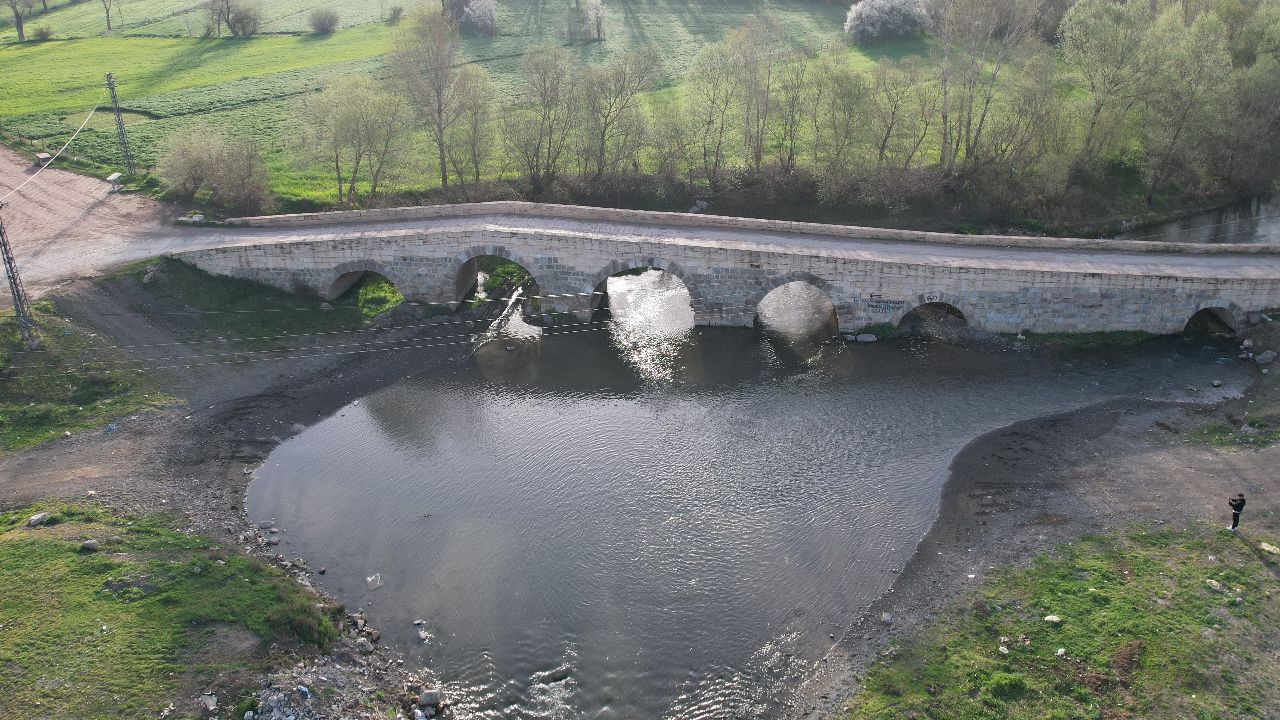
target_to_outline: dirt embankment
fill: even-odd
[[[1194,521],[1231,522],[1227,496],[1242,491],[1250,498],[1243,526],[1261,522],[1271,531],[1280,526],[1274,468],[1280,463],[1280,444],[1258,450],[1217,447],[1187,441],[1186,433],[1211,423],[1238,424],[1243,415],[1275,414],[1280,394],[1280,380],[1255,366],[1256,381],[1244,397],[1214,406],[1191,406],[1133,400],[1114,401],[1067,413],[1020,422],[975,439],[954,460],[936,521],[892,589],[838,638],[803,691],[794,715],[806,718],[828,718],[856,691],[859,674],[884,646],[920,631],[934,616],[999,566],[1021,565],[1039,553],[1076,538],[1145,522],[1181,526]],[[1246,332],[1258,349],[1280,348],[1280,323],[1271,323]]]
[[[243,504],[251,473],[277,444],[352,400],[401,378],[421,372],[465,349],[461,346],[363,355],[323,354],[324,350],[283,353],[292,360],[203,365],[197,368],[160,370],[162,384],[177,401],[157,411],[123,417],[108,428],[84,432],[0,459],[0,507],[16,507],[51,498],[104,504],[118,513],[138,515],[166,511],[184,519],[190,529],[247,553],[268,558],[304,583],[314,570],[303,559],[281,555],[266,532],[249,524]],[[430,678],[404,666],[400,658],[388,650],[373,651],[366,642],[377,635],[348,630],[330,656],[304,658],[295,666],[281,668],[261,698],[284,717],[386,717],[386,708],[410,688],[429,688]],[[179,346],[197,320],[188,315],[152,316],[137,313],[154,299],[126,283],[97,284],[79,281],[53,298],[60,311],[101,334],[103,343],[117,346],[145,367],[172,366],[174,356],[217,352],[218,345]],[[362,341],[392,342],[418,330],[388,329],[362,332]],[[186,711],[195,705],[197,695],[215,685],[174,701]],[[292,688],[305,684],[317,693],[304,703]],[[404,324],[394,311],[378,321],[380,326]]]

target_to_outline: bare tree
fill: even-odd
[[[589,39],[600,41],[605,40],[605,23],[606,11],[603,0],[586,0],[583,12],[584,16],[584,34]]]
[[[24,26],[25,20],[34,9],[34,0],[3,0],[4,4],[8,6],[11,10],[14,18],[14,24],[19,42],[25,42],[26,39]]]
[[[334,173],[339,204],[347,208],[359,203],[361,183],[366,186],[364,204],[371,204],[378,196],[390,164],[401,156],[411,131],[410,108],[396,95],[384,90],[371,78],[356,76],[335,81],[307,101],[305,108],[309,133],[306,142],[307,148],[330,166]]]
[[[783,67],[779,74],[779,97],[776,128],[779,165],[787,172],[793,171],[796,166],[800,137],[805,127],[805,117],[810,114],[809,109],[813,102],[813,84],[808,64],[804,58],[793,57]]]
[[[866,78],[845,61],[843,51],[821,55],[813,68],[812,100],[809,113],[815,164],[829,171],[847,168],[853,164],[856,148],[864,139],[868,122],[869,87]]]
[[[1119,4],[1106,0],[1079,0],[1067,13],[1061,24],[1061,48],[1065,60],[1083,78],[1083,88],[1088,94],[1084,138],[1077,162],[1086,164],[1092,162],[1099,152],[1113,140],[1113,132],[1139,101],[1155,69],[1150,63],[1151,55],[1143,51],[1143,39],[1150,22],[1150,15],[1144,3],[1136,2]]]
[[[654,173],[661,177],[677,177],[683,170],[691,170],[693,165],[692,159],[695,154],[694,132],[696,123],[692,119],[685,104],[678,98],[653,104],[650,137],[650,144],[654,151],[655,168]]]
[[[1035,22],[1042,0],[941,0],[934,6],[937,17],[935,28],[941,48],[939,54],[939,86],[941,91],[940,162],[948,173],[962,160],[969,169],[979,156],[997,97],[1018,72],[1022,60],[1030,51],[1035,33]]]
[[[437,150],[441,187],[448,188],[447,132],[458,116],[457,89],[458,70],[455,64],[461,42],[456,21],[447,13],[436,11],[423,11],[414,18],[411,26],[398,36],[391,63],[406,87],[418,110],[430,125]]]
[[[594,178],[598,180],[606,171],[616,169],[619,163],[628,158],[634,158],[642,142],[643,124],[642,94],[653,86],[658,60],[652,52],[639,51],[623,54],[601,65],[590,66],[584,69],[580,85],[580,92],[585,153]]]
[[[686,84],[688,89],[690,122],[692,127],[692,141],[700,155],[703,174],[714,188],[718,185],[726,155],[729,128],[732,122],[732,111],[736,107],[739,94],[735,68],[722,45],[706,47],[696,58]]]
[[[775,22],[768,18],[753,17],[727,35],[726,44],[728,52],[733,61],[738,86],[744,139],[750,164],[756,171],[762,167],[764,153],[767,143],[772,113],[776,110],[779,72],[785,60],[779,30]]]
[[[909,124],[913,89],[921,82],[919,67],[913,63],[882,60],[877,64],[870,96],[871,124],[876,131],[875,150],[877,167],[883,167],[892,156],[896,142],[904,133],[904,127]]]
[[[469,177],[478,184],[487,167],[494,147],[493,106],[495,92],[492,83],[483,69],[477,66],[467,65],[460,71],[455,83],[458,115],[450,130],[447,139],[450,160],[456,175],[464,180]]]
[[[106,28],[108,32],[113,31],[112,18],[112,9],[117,0],[101,0],[101,3],[104,9],[106,24]]]
[[[1148,160],[1148,202],[1177,166],[1194,167],[1212,136],[1226,119],[1223,111],[1227,104],[1232,70],[1230,54],[1227,49],[1225,28],[1215,14],[1199,15],[1188,27],[1179,9],[1166,9],[1149,32],[1144,49],[1156,57],[1151,63],[1159,68],[1145,100],[1146,111],[1142,125]]]
[[[523,167],[534,195],[540,195],[551,186],[559,172],[574,122],[571,83],[573,67],[567,51],[560,47],[545,46],[532,49],[525,54],[520,73],[521,79],[514,109],[504,116],[503,129],[506,142],[511,153]]]
[[[1052,52],[1047,49],[1022,61],[1022,70],[1004,93],[1003,111],[993,115],[984,142],[967,161],[971,169],[986,171],[995,169],[1009,177],[1012,185],[1021,176],[1029,175],[1050,151],[1063,147],[1061,101],[1057,94],[1055,59]]]
[[[1215,174],[1221,177],[1234,189],[1252,195],[1263,195],[1270,191],[1273,179],[1280,175],[1280,59],[1262,54],[1252,67],[1238,69],[1232,82],[1229,119],[1222,127],[1210,153]]]

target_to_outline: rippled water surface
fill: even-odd
[[[1202,344],[1174,339],[1137,352],[1054,357],[1041,353],[978,353],[924,341],[866,345],[824,344],[744,329],[687,329],[694,319],[678,281],[645,277],[609,285],[617,324],[596,331],[489,343],[467,360],[364,397],[278,447],[250,487],[250,518],[286,528],[284,551],[329,570],[317,580],[353,607],[365,606],[384,638],[430,666],[460,700],[460,718],[744,718],[782,716],[794,688],[851,620],[890,585],[933,519],[951,458],[974,437],[1012,422],[1121,395],[1178,398],[1216,378],[1237,391],[1244,375]],[[802,308],[793,315],[819,329],[824,317]],[[412,621],[422,618],[432,638],[420,643]],[[366,579],[378,573],[383,586],[371,589]]]
[[[1117,239],[1204,243],[1280,243],[1280,200],[1264,201],[1257,200],[1187,217],[1180,220],[1140,229],[1118,235]]]

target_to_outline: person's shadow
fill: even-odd
[[[1246,537],[1238,531],[1234,535],[1249,548],[1262,564],[1266,568],[1278,579],[1280,579],[1280,556],[1275,555],[1263,550],[1259,545]]]

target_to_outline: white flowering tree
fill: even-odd
[[[855,41],[861,43],[871,43],[885,40],[911,38],[924,32],[932,25],[922,0],[862,0],[852,5],[847,15],[844,30]]]
[[[493,36],[496,30],[497,8],[496,0],[472,0],[465,9],[463,16],[463,25],[476,33],[487,36]]]

